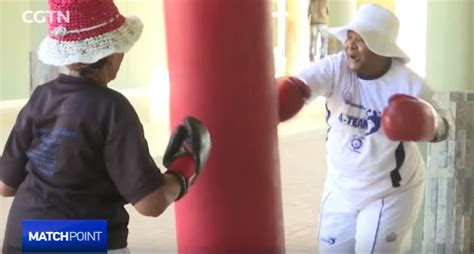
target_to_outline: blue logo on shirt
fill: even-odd
[[[350,126],[354,128],[365,130],[366,130],[365,136],[371,135],[372,134],[379,130],[381,125],[381,113],[370,109],[366,111],[366,117],[362,118],[342,113],[339,116],[339,120],[342,124]]]
[[[364,137],[359,137],[361,136],[354,135],[354,136],[351,142],[351,150],[355,152],[360,153],[360,149],[363,145]]]
[[[381,125],[381,113],[375,110],[369,109],[365,111],[366,115],[364,117],[360,117],[352,116],[348,114],[341,113],[339,116],[339,120],[342,124],[350,126],[357,129],[365,130],[365,134],[360,136],[358,135],[354,135],[350,143],[349,149],[354,152],[360,153],[364,143],[364,138],[376,132],[380,129]]]
[[[324,242],[330,245],[334,245],[336,241],[336,238],[334,237],[321,237],[320,241],[323,242]]]
[[[37,169],[45,175],[52,175],[55,168],[56,162],[56,154],[60,146],[66,138],[73,138],[77,137],[77,133],[72,130],[62,128],[52,129],[52,130],[44,128],[38,128],[34,130],[35,139],[37,139],[38,143],[35,147],[30,149],[26,152],[27,156],[30,161],[35,167]]]
[[[348,105],[359,109],[363,110],[367,109],[364,106],[353,102],[352,99],[352,94],[348,91],[347,91],[343,93],[343,98],[344,102]]]
[[[377,111],[369,109],[369,110],[366,111],[367,117],[368,126],[368,131],[365,135],[367,136],[372,134],[379,130],[381,126],[381,113]]]

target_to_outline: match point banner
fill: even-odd
[[[107,233],[107,220],[23,220],[22,225],[22,246],[23,252],[57,252],[106,253],[108,248]]]

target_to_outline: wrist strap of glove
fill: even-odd
[[[195,174],[196,169],[195,168],[195,163],[192,155],[188,154],[183,154],[173,160],[169,166],[168,164],[168,169],[165,173],[172,173],[176,177],[177,177],[181,185],[181,191],[179,196],[177,200],[186,194]]]
[[[444,140],[447,139],[449,132],[449,126],[448,122],[444,117],[437,115],[435,120],[437,123],[436,125],[435,136],[433,140],[430,141],[432,142],[439,142]]]
[[[188,189],[188,183],[185,177],[180,174],[179,173],[174,171],[169,171],[169,170],[164,173],[166,174],[170,174],[176,177],[179,182],[181,186],[181,190],[178,196],[175,201],[177,201],[179,200],[187,193]]]

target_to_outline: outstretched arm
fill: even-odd
[[[276,79],[277,86],[278,92],[278,100],[279,118],[280,122],[286,121],[293,117],[301,110],[304,105],[306,100],[311,96],[311,91],[306,82],[296,77],[290,76],[284,76]]]
[[[133,205],[136,210],[141,214],[145,216],[156,217],[163,213],[169,205],[173,203],[178,197],[181,191],[181,185],[177,178],[168,174],[164,174],[164,184],[159,188],[144,197],[134,204]]]
[[[285,121],[293,117],[301,110],[305,103],[317,98],[318,96],[327,97],[331,94],[334,85],[335,71],[335,67],[344,55],[338,54],[322,59],[316,63],[309,66],[300,71],[297,75],[280,77],[276,79],[276,83],[278,91],[278,105],[280,122]]]
[[[170,138],[168,145],[163,158],[163,165],[168,169],[164,175],[164,184],[159,188],[138,201],[133,205],[142,215],[155,217],[160,215],[171,203],[180,199],[186,194],[190,186],[195,182],[208,158],[211,147],[211,142],[210,135],[206,127],[198,120],[191,117],[187,117],[182,124],[178,126],[176,130]]]

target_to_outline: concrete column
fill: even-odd
[[[427,23],[428,27],[427,34],[427,46],[426,77],[429,83],[438,90],[449,91],[453,91],[474,90],[474,81],[473,77],[474,67],[474,63],[473,59],[474,55],[474,19],[471,18],[474,13],[474,1],[470,0],[456,0],[450,1],[428,0],[428,6]]]
[[[309,24],[307,16],[308,0],[287,0],[287,12],[288,10],[287,25],[286,47],[287,55],[287,71],[289,74],[293,74],[305,66],[309,61]]]
[[[356,0],[329,0],[329,13],[330,11],[329,20],[329,27],[343,26],[349,23],[355,15],[357,11],[358,1]],[[329,50],[330,54],[342,50],[342,45],[337,38],[331,35],[329,42]]]
[[[426,188],[423,232],[424,238],[423,245],[424,253],[472,253],[474,249],[474,229],[471,221],[474,199],[471,177],[473,172],[474,162],[472,156],[474,149],[474,126],[473,122],[474,106],[474,94],[467,91],[474,91],[473,61],[474,51],[474,20],[472,16],[474,12],[474,2],[470,0],[460,0],[448,1],[428,0],[427,22],[426,77],[429,84],[438,91],[443,91],[440,95],[441,100],[446,107],[450,108],[456,119],[456,126],[454,135],[450,137],[448,141],[429,145],[428,157],[427,184]]]
[[[287,38],[286,43],[287,57],[287,71],[289,74],[293,74],[305,66],[309,63],[309,23],[307,15],[309,0],[288,0],[287,3],[288,16],[287,23]],[[348,24],[357,12],[357,0],[329,0],[329,27],[342,26]],[[335,53],[343,48],[336,38],[331,36],[329,43],[329,53]]]

